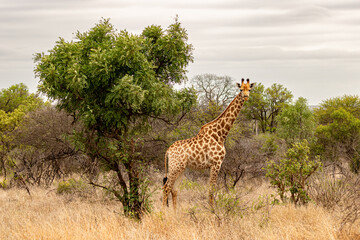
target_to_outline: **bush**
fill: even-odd
[[[244,200],[244,196],[248,194],[250,191],[249,189],[245,189],[241,191],[238,189],[229,189],[225,191],[223,190],[216,191],[215,199],[216,203],[215,206],[208,205],[204,207],[212,213],[219,224],[229,221],[235,216],[243,217],[243,216],[248,208],[247,204]]]
[[[82,180],[78,180],[71,178],[68,180],[59,182],[57,189],[57,193],[60,194],[72,194],[82,192],[86,189],[86,185]]]
[[[0,189],[7,189],[8,188],[8,184],[6,179],[2,179],[4,180],[0,181]]]
[[[235,190],[229,190],[231,191],[221,192],[217,193],[216,206],[219,210],[221,210],[227,215],[235,214],[240,213],[244,208],[244,204],[241,200],[240,197],[242,197],[238,194],[237,194]]]
[[[314,202],[318,204],[327,209],[332,210],[338,205],[343,198],[349,186],[348,180],[345,178],[340,178],[333,176],[331,176],[325,172],[322,171],[315,175],[312,179],[309,185],[309,194]]]
[[[266,168],[267,172],[266,175],[270,180],[271,185],[277,188],[278,195],[283,202],[287,202],[289,198],[291,202],[295,204],[303,204],[307,203],[310,199],[307,192],[308,186],[308,180],[311,175],[317,170],[323,166],[317,157],[315,160],[310,160],[308,156],[310,152],[307,140],[303,140],[303,141],[295,143],[292,148],[288,149],[286,157],[278,162],[273,161],[269,161]]]
[[[268,157],[271,157],[275,155],[279,148],[279,144],[277,143],[277,139],[275,135],[271,134],[264,134],[265,141],[262,147],[261,146],[261,151],[265,153]]]
[[[188,180],[186,177],[180,184],[179,186],[180,190],[187,189],[189,190],[200,189],[202,186],[198,183],[194,181]]]
[[[354,223],[360,219],[360,176],[350,173],[349,172],[343,175],[339,176],[331,176],[325,173],[326,172],[322,172],[314,177],[310,183],[309,194],[314,201],[318,204],[331,211],[337,210],[340,214],[341,213],[339,218],[340,222],[340,230],[344,229],[344,227],[351,228]]]

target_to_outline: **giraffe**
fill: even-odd
[[[165,177],[163,181],[163,208],[167,203],[168,197],[170,193],[172,194],[173,206],[176,211],[177,192],[174,188],[175,182],[184,171],[188,167],[192,169],[210,169],[210,175],[209,182],[210,186],[209,195],[209,202],[211,206],[214,206],[214,199],[213,195],[215,188],[219,171],[226,152],[224,145],[225,140],[229,132],[245,101],[248,100],[250,91],[254,84],[253,82],[251,85],[248,78],[245,84],[243,78],[241,85],[238,82],[237,84],[240,89],[240,93],[236,96],[224,111],[214,120],[202,126],[199,132],[195,137],[183,140],[177,141],[169,147],[165,154]]]

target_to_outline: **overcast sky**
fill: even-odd
[[[90,29],[102,18],[109,18],[117,30],[125,29],[133,33],[140,33],[146,26],[154,24],[161,25],[165,28],[172,23],[175,16],[179,15],[179,20],[188,31],[189,41],[194,47],[194,62],[188,66],[188,76],[190,80],[194,75],[208,73],[231,76],[238,81],[242,78],[249,78],[253,81],[262,83],[267,87],[274,83],[282,84],[292,92],[296,98],[301,96],[307,98],[311,105],[319,104],[322,100],[346,94],[360,94],[360,0],[247,0],[209,0],[205,1],[195,0],[160,0],[156,1],[120,0],[0,0],[0,89],[22,82],[28,86],[31,92],[36,92],[38,82],[33,73],[34,66],[33,54],[46,51],[52,48],[59,36],[69,41],[74,39],[74,33],[78,30],[82,32]]]

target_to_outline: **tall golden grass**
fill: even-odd
[[[222,209],[210,210],[207,204],[207,190],[201,184],[180,184],[179,206],[176,213],[170,208],[161,211],[161,190],[157,191],[153,196],[154,206],[153,212],[139,221],[123,217],[119,201],[107,200],[97,191],[87,198],[74,195],[59,195],[53,190],[38,188],[31,188],[31,197],[25,190],[19,189],[0,190],[0,239],[158,239],[275,239],[360,239],[360,223],[339,231],[339,215],[334,212],[329,212],[321,207],[311,204],[300,207],[295,207],[289,204],[272,206],[268,204],[270,191],[267,184],[248,185],[242,190],[245,194],[239,198],[237,213],[229,213]],[[222,196],[218,195],[218,199]]]

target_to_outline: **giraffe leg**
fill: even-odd
[[[164,185],[163,188],[163,207],[168,206],[168,198],[171,191],[171,187],[172,187],[171,181],[174,181],[167,178],[167,180]]]
[[[210,169],[210,176],[209,183],[210,187],[209,192],[209,203],[213,208],[214,206],[214,193],[216,189],[216,187],[217,179],[220,168],[220,166],[216,165],[212,165]]]
[[[163,207],[165,207],[167,203],[168,198],[171,191],[172,196],[173,206],[174,210],[176,210],[177,196],[177,192],[174,188],[173,190],[175,182],[178,178],[184,171],[185,170],[185,166],[177,169],[176,170],[178,171],[171,171],[168,176],[168,178],[164,186],[163,193]]]
[[[174,210],[176,210],[177,195],[177,191],[173,189],[171,191],[172,196],[173,206]]]

